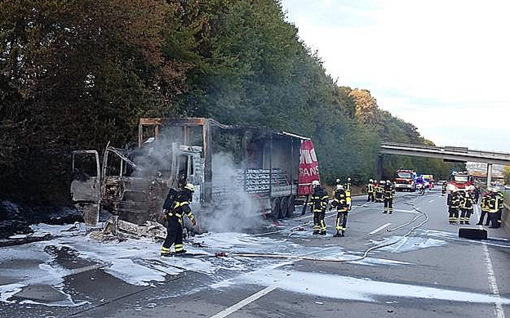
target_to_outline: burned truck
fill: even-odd
[[[253,215],[262,215],[280,218],[291,216],[295,212],[296,198],[300,195],[308,195],[311,191],[310,182],[319,178],[317,159],[310,138],[268,128],[224,125],[212,119],[200,118],[171,119],[167,118],[141,118],[139,123],[138,146],[134,149],[121,149],[107,145],[100,165],[98,152],[94,150],[82,150],[73,152],[73,179],[71,185],[72,198],[77,208],[81,210],[87,223],[94,224],[98,222],[99,211],[105,208],[127,224],[142,225],[157,221],[166,195],[171,188],[177,189],[187,183],[192,183],[195,188],[193,201],[199,216],[207,214],[222,214],[228,209],[238,212],[248,210]]]

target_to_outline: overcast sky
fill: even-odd
[[[464,146],[480,150],[494,150],[510,152],[510,0],[294,0],[282,0],[289,21],[298,27],[300,38],[311,48],[318,51],[328,73],[342,85],[358,88],[368,89],[377,100],[380,108],[390,111],[394,115],[417,126],[422,135],[439,145]]]

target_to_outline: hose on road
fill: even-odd
[[[249,257],[272,258],[279,259],[302,260],[326,262],[331,262],[340,263],[360,261],[368,257],[368,256],[372,251],[391,246],[410,236],[414,231],[424,225],[429,219],[427,214],[416,207],[416,200],[422,196],[414,198],[411,204],[413,209],[419,214],[412,220],[396,227],[388,230],[388,232],[391,232],[411,224],[417,220],[417,219],[422,216],[426,218],[419,224],[413,227],[399,239],[395,241],[373,246],[364,251],[363,255],[355,258],[347,259],[340,259],[318,258],[306,256],[298,256],[282,254],[249,253],[233,253],[228,255],[235,257]],[[316,251],[311,254],[322,252],[323,251]],[[311,221],[304,223],[307,224],[311,222]]]

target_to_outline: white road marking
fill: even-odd
[[[412,213],[416,213],[414,214],[419,213],[414,210],[406,210],[396,209],[393,211],[397,212]]]
[[[99,269],[100,269],[105,266],[103,265],[93,265],[89,266],[76,269],[71,270],[66,274],[62,276],[64,277],[78,274],[92,270]]]
[[[387,223],[378,228],[368,233],[368,235],[372,235],[389,226],[390,224],[391,226],[391,223]]]
[[[262,290],[244,299],[230,307],[226,309],[211,317],[212,318],[222,318],[227,316],[235,312],[245,306],[253,302],[267,294],[277,288],[277,286],[268,286]]]
[[[497,318],[506,318],[503,310],[502,302],[500,296],[499,289],[496,280],[495,274],[493,268],[492,262],[490,257],[487,245],[485,244],[482,245],[484,254],[485,262],[487,266],[487,270],[490,290],[491,292],[496,298],[494,311]]]
[[[505,316],[499,291],[493,267],[486,241],[482,245],[485,261],[487,268],[488,278],[490,291],[496,298],[494,310],[495,316],[497,318],[505,318]],[[474,206],[474,209],[479,220],[480,216],[478,209],[478,206]],[[480,224],[477,228],[484,229]]]
[[[434,199],[433,199],[428,202],[429,203],[431,203],[435,201]]]

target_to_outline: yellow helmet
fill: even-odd
[[[187,183],[184,188],[185,189],[187,189],[191,191],[192,192],[194,192],[194,188],[193,184],[189,183]]]

